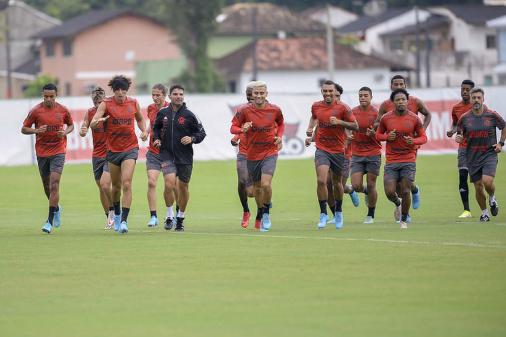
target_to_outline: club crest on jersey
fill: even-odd
[[[185,118],[181,116],[181,117],[178,118],[178,121],[179,125],[184,125],[185,121]]]

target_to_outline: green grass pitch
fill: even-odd
[[[345,227],[338,231],[330,226],[320,232],[316,228],[319,212],[315,189],[316,181],[312,160],[279,161],[273,184],[272,230],[267,234],[243,229],[239,226],[242,210],[237,197],[234,161],[196,163],[190,187],[191,195],[184,233],[165,232],[162,228],[148,229],[146,225],[149,217],[146,198],[147,182],[144,163],[138,163],[134,179],[134,199],[129,219],[130,232],[125,236],[103,230],[104,219],[89,165],[66,165],[61,186],[62,228],[47,236],[39,230],[47,214],[47,205],[36,167],[1,168],[0,221],[0,337],[61,336],[311,336],[440,337],[459,336],[506,336],[506,173],[504,162],[498,164],[497,199],[504,209],[489,223],[480,223],[473,187],[469,196],[474,219],[460,221],[456,218],[462,211],[457,185],[456,155],[443,156],[420,156],[416,178],[422,193],[422,208],[411,212],[414,222],[402,233],[392,219],[393,205],[387,201],[380,182],[376,221],[372,226],[362,224],[366,211],[364,204],[355,209],[346,195],[344,202]],[[159,180],[158,211],[160,217],[165,216]]]

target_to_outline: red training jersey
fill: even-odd
[[[340,120],[348,122],[354,122],[355,118],[351,112],[351,109],[345,104],[341,102],[334,102],[328,105],[324,101],[320,101],[313,103],[311,110],[312,118],[317,120],[317,128],[315,140],[316,148],[331,153],[345,153],[345,142],[346,138],[345,127],[338,125],[334,125],[330,123],[330,118],[335,117]]]
[[[459,120],[461,116],[472,109],[473,104],[470,102],[466,104],[462,101],[452,107],[452,125],[457,125]],[[459,148],[461,148],[465,149],[467,146],[467,140],[464,138],[462,142],[459,144]]]
[[[105,123],[105,128],[107,135],[107,146],[109,151],[114,152],[126,152],[136,148],[138,148],[138,140],[135,131],[135,114],[137,110],[137,100],[126,96],[125,102],[119,103],[112,96],[103,100],[106,106],[104,116],[110,116],[108,120]]]
[[[419,114],[418,98],[415,97],[410,95],[408,99],[408,102],[407,109],[413,113],[417,115]],[[388,112],[393,111],[395,107],[393,102],[389,99],[388,99],[383,102],[381,106],[384,108],[385,113]]]
[[[160,150],[153,145],[153,140],[154,142],[153,136],[154,136],[153,132],[153,128],[155,120],[160,109],[165,108],[165,107],[169,106],[169,102],[165,101],[164,100],[163,106],[160,108],[154,103],[150,104],[147,109],[147,116],[149,120],[150,124],[150,130],[149,151],[155,154],[159,154]]]
[[[427,142],[427,138],[421,120],[413,113],[409,111],[403,115],[398,115],[393,111],[386,114],[381,118],[380,123],[376,132],[376,139],[379,141],[386,141],[386,163],[397,163],[416,162],[416,153],[419,146]],[[394,141],[388,141],[388,133],[394,130],[396,131],[396,137]],[[413,138],[413,144],[408,144],[405,139],[408,136]]]
[[[106,157],[107,149],[107,134],[106,134],[103,122],[100,122],[95,129],[92,128],[93,147],[93,151],[92,156],[95,157],[102,158]],[[89,126],[97,110],[97,107],[89,108],[87,112],[86,119]]]
[[[278,148],[274,141],[276,136],[281,138],[284,130],[284,119],[281,110],[278,106],[267,102],[264,108],[257,108],[254,104],[250,103],[239,107],[232,121],[232,130],[240,129],[245,122],[252,122],[253,126],[247,131],[246,135],[248,139],[247,144],[246,155],[248,160],[261,160],[269,156],[278,154]],[[240,134],[237,131],[232,133]]]
[[[57,132],[64,129],[63,128],[64,123],[68,126],[73,124],[73,121],[68,109],[64,106],[56,102],[55,102],[53,107],[49,108],[42,103],[40,103],[31,110],[23,123],[23,127],[31,127],[35,124],[35,128],[39,128],[40,126],[47,125],[47,132],[36,134],[36,141],[35,145],[36,155],[40,157],[47,157],[59,154],[62,154],[66,152],[66,146],[67,142],[66,137],[61,138],[57,136]]]
[[[359,156],[374,156],[381,155],[382,148],[380,142],[376,140],[375,134],[368,136],[367,133],[367,128],[372,128],[378,116],[378,110],[374,106],[370,105],[365,111],[359,105],[351,110],[356,119],[359,127],[359,130],[353,131],[352,150],[354,155]]]

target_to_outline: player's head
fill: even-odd
[[[158,83],[152,86],[152,96],[153,102],[157,105],[162,105],[164,101],[165,103],[165,98],[167,95],[168,90],[166,86],[160,83]]]
[[[100,87],[96,87],[92,90],[91,94],[91,98],[95,107],[96,107],[102,102],[105,97],[105,90],[102,88]]]
[[[330,80],[327,80],[321,83],[321,92],[323,99],[325,103],[330,105],[335,99],[335,95],[336,91],[334,82]]]
[[[108,83],[108,85],[113,91],[115,100],[119,102],[123,102],[126,98],[126,94],[129,89],[131,84],[131,80],[126,77],[122,75],[116,75],[118,76],[114,76]]]
[[[393,91],[396,89],[406,89],[406,80],[402,75],[396,74],[398,75],[394,75],[391,79],[391,90]]]
[[[482,88],[476,87],[477,88],[473,88],[470,92],[470,100],[473,105],[473,109],[475,110],[479,110],[483,106],[484,98],[484,91]]]
[[[469,102],[470,98],[470,94],[471,90],[475,87],[475,83],[471,80],[467,79],[461,82],[461,96],[463,101],[465,102]]]
[[[257,81],[251,81],[247,84],[245,92],[247,101],[250,102],[254,101],[253,100],[252,94],[253,88],[256,82]]]
[[[44,85],[42,89],[43,103],[46,107],[52,107],[54,104],[56,100],[57,94],[57,89],[56,85],[52,83],[49,83]]]
[[[372,90],[368,87],[365,86],[360,88],[358,93],[360,106],[365,107],[369,106],[371,102],[372,96]]]
[[[335,100],[339,102],[340,102],[342,93],[343,93],[343,87],[337,83],[334,83],[335,95]]]
[[[394,104],[397,112],[405,112],[407,108],[407,101],[408,103],[409,96],[408,92],[404,89],[400,88],[401,89],[396,89],[392,92],[390,96],[390,99]]]
[[[262,81],[255,81],[252,85],[252,95],[253,103],[259,107],[264,105],[266,101],[267,95],[268,95],[267,86],[266,82]]]
[[[172,105],[176,107],[179,107],[183,105],[184,101],[184,90],[185,90],[183,86],[179,84],[173,84],[169,89],[169,97]]]

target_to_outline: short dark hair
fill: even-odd
[[[156,89],[161,91],[165,97],[167,94],[167,92],[168,90],[166,86],[160,83],[156,83],[158,84],[153,85],[152,89]]]
[[[321,86],[326,85],[335,85],[335,83],[331,80],[326,80],[322,82],[321,81]]]
[[[402,79],[404,82],[405,84],[406,82],[405,76],[404,78],[402,75],[396,74],[398,75],[394,75],[391,79],[391,82],[389,83],[393,84],[393,81],[396,79]]]
[[[57,91],[57,86],[55,84],[51,83],[49,83],[45,84],[42,88],[42,91],[47,90],[53,90],[57,93],[58,89]]]
[[[337,91],[341,94],[343,93],[343,87],[337,83],[334,83],[334,86]]]
[[[476,87],[477,88],[473,88],[470,92],[471,96],[474,93],[480,92],[484,97],[484,90],[482,88]]]
[[[362,87],[359,89],[359,92],[362,91],[368,91],[372,97],[372,91],[369,87],[365,86]]]
[[[185,90],[183,86],[179,84],[175,84],[171,86],[170,85],[169,94],[170,94],[174,91],[172,90],[179,89],[180,89],[184,91]]]
[[[463,80],[461,84],[461,86],[464,85],[468,85],[472,87],[470,88],[474,88],[475,87],[475,83],[471,80],[468,79],[464,80]]]
[[[122,75],[116,75],[108,82],[108,86],[111,87],[113,91],[120,90],[120,89],[127,90],[129,89],[132,82],[131,80],[126,77]]]
[[[393,91],[390,96],[390,100],[393,102],[396,95],[400,93],[404,94],[406,96],[406,100],[409,99],[409,94],[405,89],[399,88]]]

